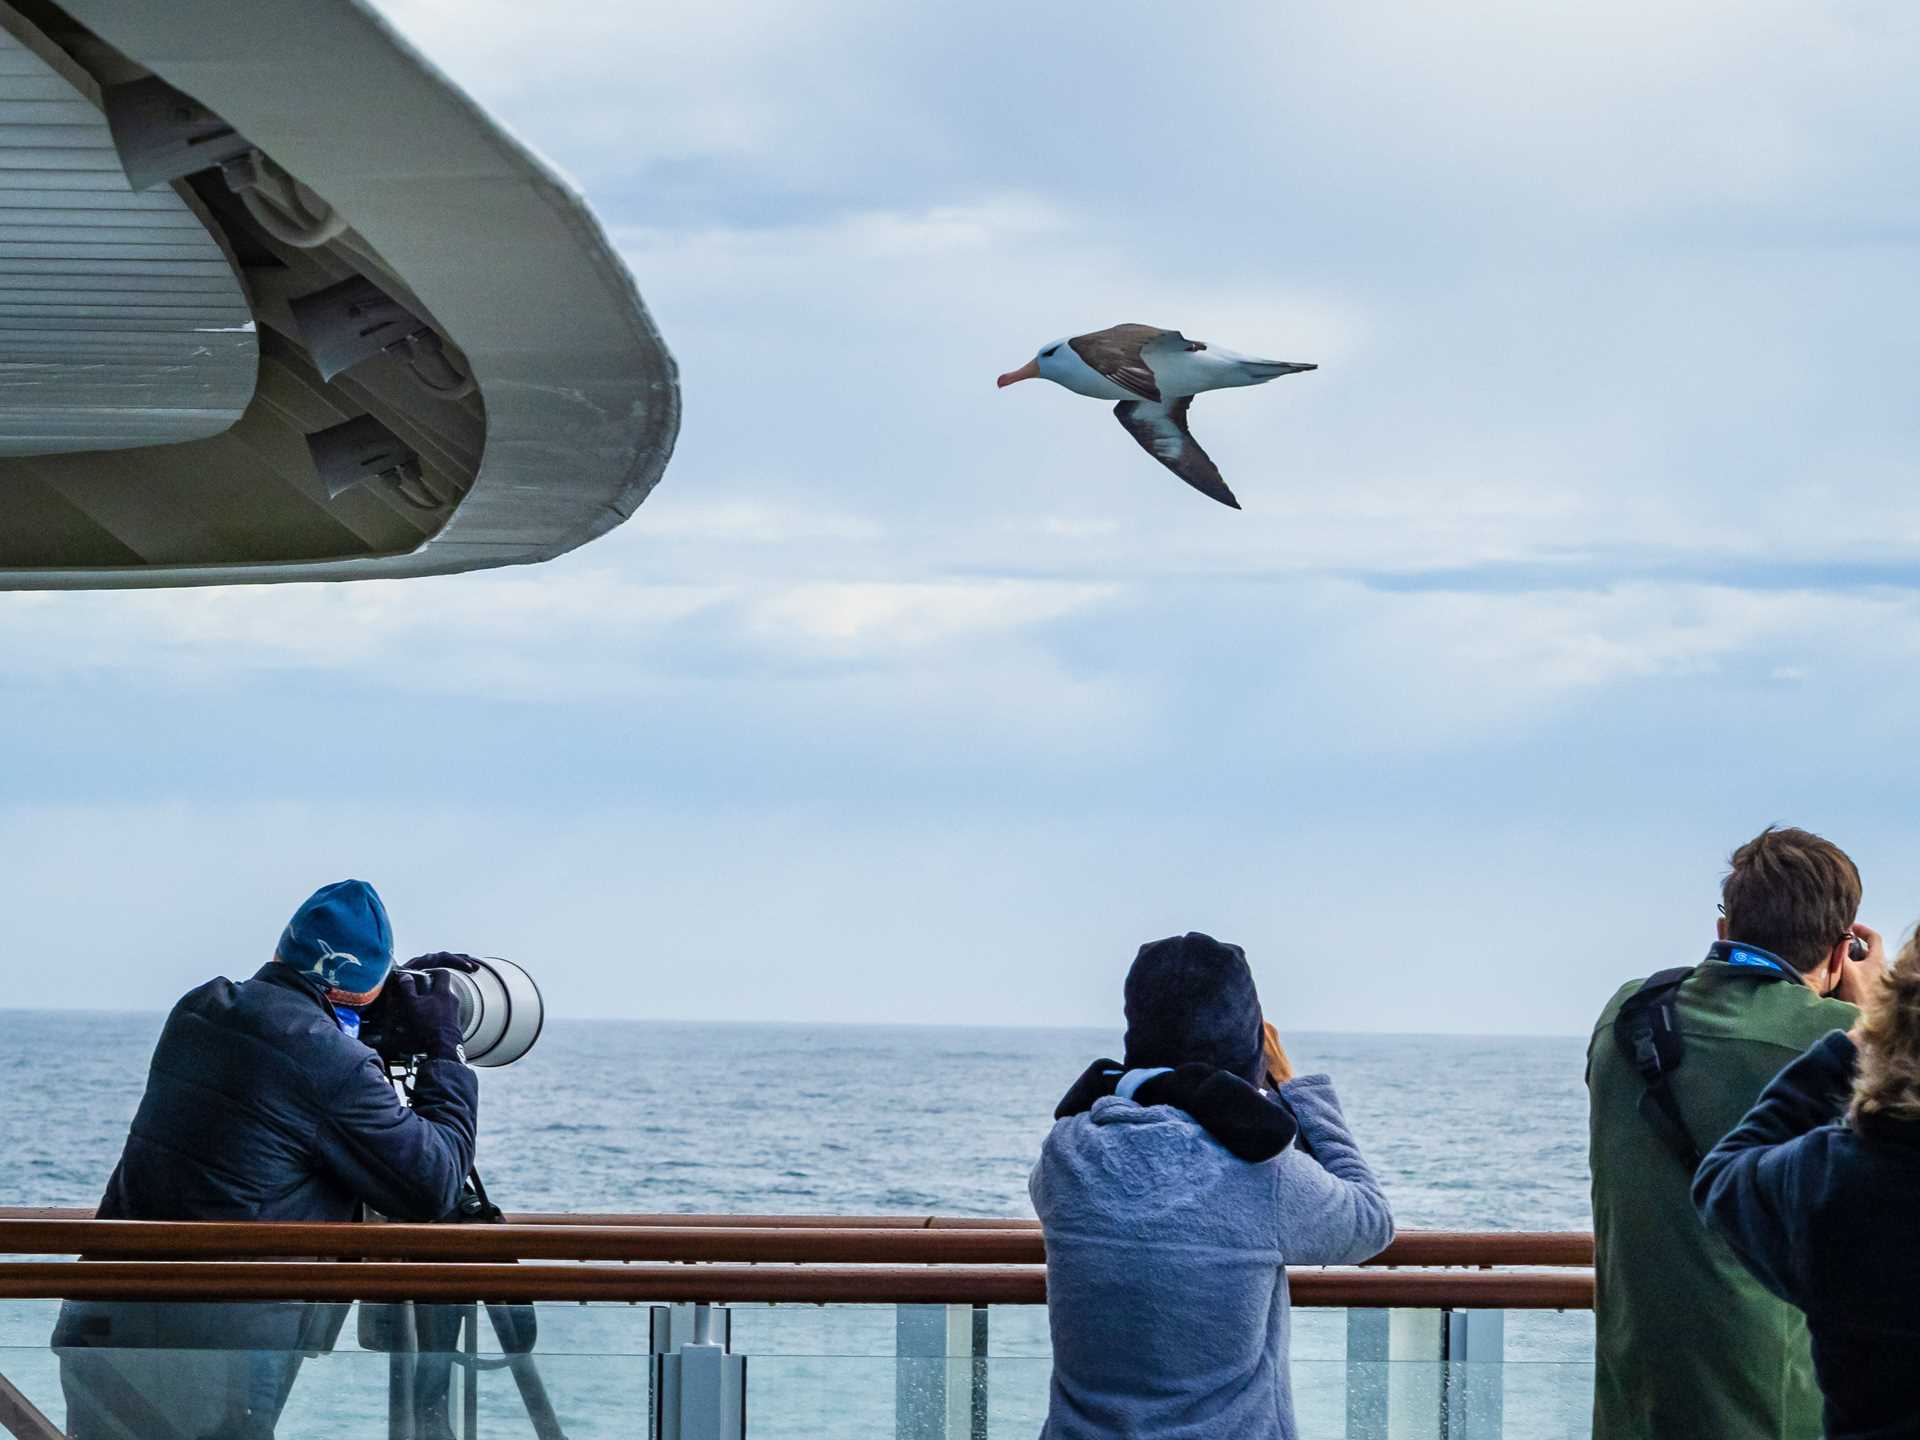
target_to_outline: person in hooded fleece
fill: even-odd
[[[1286,1265],[1354,1264],[1380,1253],[1394,1237],[1393,1219],[1380,1186],[1358,1151],[1327,1076],[1294,1077],[1261,1005],[1242,949],[1196,932],[1143,945],[1126,979],[1124,1061],[1096,1060],[1062,1100],[1028,1187],[1045,1236],[1053,1362],[1049,1409],[1040,1440],[1295,1440],[1288,1359],[1290,1307]]]

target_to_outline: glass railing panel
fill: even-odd
[[[1590,1359],[1578,1362],[1508,1362],[1502,1369],[1508,1427],[1505,1433],[1514,1436],[1538,1435],[1583,1440],[1591,1435],[1594,1368]]]
[[[91,1305],[86,1312],[91,1343],[55,1353],[51,1347],[59,1306],[52,1302],[11,1302],[0,1305],[0,1374],[56,1427],[103,1435],[130,1433],[159,1440],[235,1432],[229,1410],[280,1411],[277,1440],[383,1434],[410,1389],[394,1380],[409,1373],[420,1414],[435,1413],[462,1436],[470,1408],[481,1434],[504,1436],[624,1437],[645,1434],[651,1372],[649,1307],[549,1305],[500,1307],[418,1306],[413,1319],[426,1351],[394,1358],[394,1306],[305,1307],[238,1303]],[[274,1319],[291,1315],[307,1324],[299,1340],[263,1350],[212,1348],[228,1337],[275,1332]],[[428,1422],[416,1431],[422,1440],[448,1435],[447,1427]],[[135,1420],[116,1431],[109,1417],[126,1414]],[[109,1418],[89,1425],[89,1406]],[[470,1343],[466,1326],[478,1321]]]
[[[818,1306],[788,1305],[730,1305],[733,1350],[755,1356],[862,1357],[891,1360],[896,1353],[897,1308],[891,1305],[839,1305]]]
[[[1047,1358],[1052,1353],[1047,1313],[1043,1305],[1001,1305],[989,1307],[989,1355],[993,1357],[1022,1358]]]
[[[1038,1436],[1047,1412],[1051,1366],[1050,1360],[1038,1356],[990,1360],[987,1373],[988,1397],[986,1408],[989,1437],[1028,1440]]]
[[[733,1305],[712,1326],[746,1362],[748,1435],[755,1437],[895,1437],[900,1440],[1035,1436],[1046,1412],[1051,1367],[1044,1307]],[[1301,1434],[1357,1440],[1587,1439],[1590,1434],[1592,1317],[1585,1312],[1479,1312],[1472,1324],[1438,1311],[1353,1311],[1301,1308],[1292,1313],[1290,1378]],[[288,1381],[278,1440],[381,1434],[389,1419],[396,1362],[384,1349],[392,1311],[372,1305],[346,1308],[330,1348],[310,1331],[312,1354],[258,1353],[156,1346],[94,1349],[63,1364],[49,1347],[58,1305],[34,1301],[0,1303],[0,1373],[58,1428],[68,1424],[67,1391],[77,1369],[101,1365],[155,1401],[161,1413],[200,1422],[207,1398],[243,1394],[277,1377]],[[517,1378],[491,1314],[479,1311],[471,1386],[478,1435],[543,1437],[527,1396],[543,1393],[570,1440],[650,1434],[655,1344],[688,1339],[691,1307],[545,1303],[498,1312],[509,1341],[534,1340]],[[410,1362],[446,1428],[423,1426],[420,1440],[464,1436],[470,1370],[459,1354]],[[415,1318],[464,1353],[466,1332],[434,1331],[435,1320],[464,1315],[466,1307],[420,1307]],[[218,1306],[231,1334],[244,1331],[272,1307]],[[148,1307],[161,1321],[205,1325],[209,1307]],[[1482,1358],[1442,1360],[1447,1345]],[[537,1337],[522,1328],[531,1314]]]
[[[1538,1362],[1389,1362],[1340,1365],[1317,1361],[1293,1365],[1296,1414],[1302,1434],[1345,1436],[1347,1440],[1561,1440],[1590,1440],[1591,1365]]]
[[[406,1406],[405,1389],[395,1394],[391,1356],[344,1348],[314,1358],[281,1352],[100,1348],[70,1353],[57,1361],[45,1352],[0,1351],[0,1371],[56,1429],[88,1437],[132,1433],[144,1440],[195,1440],[211,1434],[248,1435],[239,1410],[266,1411],[285,1393],[274,1434],[278,1440],[335,1440],[344,1435],[391,1435],[395,1405]],[[537,1440],[625,1440],[647,1432],[650,1366],[644,1356],[535,1356],[533,1388],[523,1389],[508,1369],[483,1370],[474,1376],[471,1403],[476,1435],[533,1438]],[[415,1434],[424,1440],[467,1435],[467,1366],[452,1356],[422,1356],[413,1362]]]
[[[554,1302],[541,1302],[531,1307],[536,1319],[538,1353],[546,1355],[649,1355],[652,1306],[645,1304]],[[481,1348],[485,1353],[500,1353],[500,1344],[491,1319],[480,1328]]]
[[[1594,1319],[1591,1311],[1516,1311],[1507,1313],[1503,1381],[1507,1410],[1513,1421],[1507,1433],[1518,1436],[1533,1432],[1519,1427],[1530,1424],[1543,1434],[1586,1437],[1590,1434],[1593,1381]]]

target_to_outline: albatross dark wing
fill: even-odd
[[[1114,415],[1139,444],[1185,482],[1211,499],[1237,510],[1242,507],[1207,454],[1192,436],[1186,420],[1192,397],[1184,395],[1170,402],[1124,401],[1116,405]]]
[[[1143,355],[1143,349],[1149,344],[1173,333],[1151,325],[1123,324],[1069,339],[1068,344],[1088,366],[1124,388],[1156,403],[1162,399],[1157,380]]]

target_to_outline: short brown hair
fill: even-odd
[[[1805,974],[1827,960],[1837,942],[1847,934],[1858,913],[1861,896],[1860,874],[1851,859],[1833,843],[1802,829],[1770,827],[1735,851],[1721,888],[1729,938],[1767,949]]]
[[[1858,1069],[1848,1114],[1850,1123],[1857,1132],[1868,1133],[1881,1121],[1912,1121],[1920,1118],[1920,935],[1908,940],[1891,970],[1883,977],[1877,1002],[1864,1006]]]

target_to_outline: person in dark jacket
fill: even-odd
[[[1829,1440],[1920,1440],[1920,1383],[1911,1364],[1919,1332],[1920,1244],[1908,1219],[1920,1197],[1920,936],[1909,940],[1885,981],[1866,997],[1863,1020],[1850,1034],[1834,1030],[1779,1073],[1740,1124],[1705,1157],[1692,1190],[1701,1215],[1766,1289],[1805,1312]]]
[[[457,1001],[448,975],[392,967],[392,931],[380,897],[365,881],[347,880],[317,890],[290,919],[270,962],[244,983],[217,977],[185,995],[170,1013],[152,1058],[147,1086],[97,1213],[103,1219],[203,1221],[347,1221],[370,1209],[397,1220],[434,1221],[453,1209],[474,1159],[478,1091],[462,1052]],[[293,1304],[67,1303],[54,1332],[74,1440],[123,1435],[240,1440],[271,1436],[302,1352],[317,1345],[313,1327],[330,1309]],[[358,1039],[363,1010],[421,1059],[410,1108],[399,1100],[378,1054]]]

